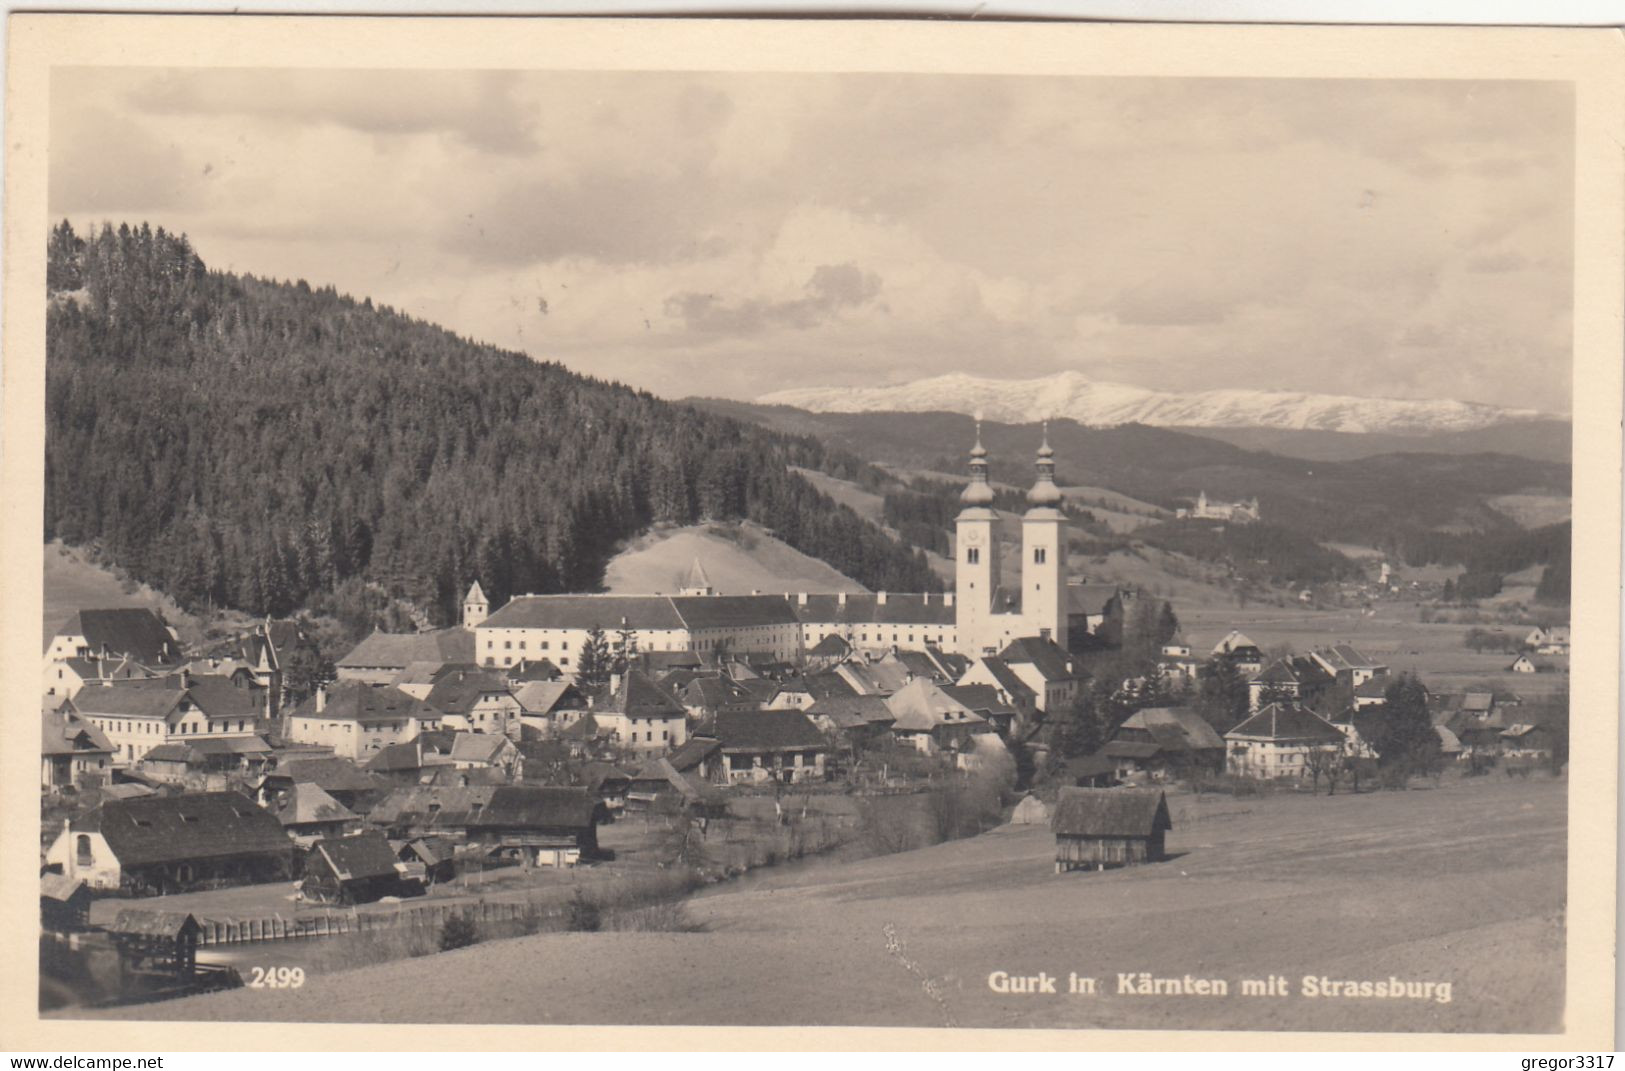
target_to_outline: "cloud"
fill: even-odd
[[[862,271],[853,264],[819,265],[805,285],[804,296],[795,299],[773,302],[755,299],[726,303],[713,294],[686,292],[674,294],[667,298],[664,307],[667,316],[681,321],[688,331],[703,334],[749,335],[780,327],[803,331],[817,327],[846,310],[870,304],[879,294],[883,283],[877,274]]]

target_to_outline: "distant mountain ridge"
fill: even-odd
[[[1155,427],[1222,428],[1252,427],[1356,433],[1425,434],[1476,430],[1500,424],[1551,419],[1550,413],[1450,400],[1408,400],[1238,388],[1189,392],[1160,391],[1125,384],[1097,381],[1073,370],[1028,380],[997,379],[954,373],[894,386],[797,388],[773,392],[758,399],[760,404],[791,406],[816,412],[953,412],[1011,423],[1067,418],[1092,427],[1137,423]]]

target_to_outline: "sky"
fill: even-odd
[[[338,287],[484,341],[673,397],[752,397],[787,387],[895,384],[951,371],[1018,379],[1065,371],[1157,389],[1258,388],[1405,398],[1452,398],[1566,414],[1571,409],[1573,97],[1568,85],[1532,82],[1157,79],[924,75],[58,68],[52,82],[49,206],[53,220],[146,222],[187,233],[210,267]]]

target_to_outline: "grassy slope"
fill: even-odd
[[[689,912],[709,933],[554,934],[499,942],[450,954],[313,978],[302,990],[235,992],[97,1014],[177,1020],[742,1024],[1543,1032],[1557,1028],[1561,1017],[1566,788],[1564,782],[1479,779],[1428,790],[1335,797],[1177,798],[1168,864],[1100,874],[1053,874],[1051,837],[1044,827],[1014,828],[902,855],[780,872],[694,900]],[[1310,1000],[1295,994],[1306,973],[1350,979],[1450,980],[1452,1002]],[[1107,992],[1091,998],[1005,996],[991,993],[985,979],[994,971],[1094,975]],[[1117,996],[1115,973],[1144,971],[1163,977],[1194,975],[1231,981],[1227,998]],[[1269,999],[1239,996],[1239,980],[1276,974],[1291,978],[1295,995]],[[630,977],[638,978],[636,999],[619,999]]]
[[[771,593],[794,591],[825,592],[861,592],[868,590],[824,563],[800,553],[751,524],[735,526],[700,526],[652,531],[636,541],[611,560],[605,575],[605,590],[618,594],[677,593],[693,561],[698,558],[719,594],[748,594],[755,590]],[[722,532],[736,533],[737,539],[726,538]]]
[[[180,632],[183,642],[196,635],[196,623],[165,596],[144,585],[126,590],[125,583],[108,570],[91,562],[82,551],[54,541],[44,547],[44,601],[42,651],[48,646],[49,639],[66,619],[81,609],[144,607],[157,611]]]

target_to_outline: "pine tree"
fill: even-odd
[[[1376,750],[1380,768],[1393,771],[1400,777],[1426,772],[1436,764],[1441,748],[1439,736],[1434,729],[1428,707],[1427,690],[1419,678],[1407,672],[1402,673],[1388,684],[1378,718],[1374,719],[1371,745]]]
[[[607,687],[609,677],[613,670],[613,662],[607,639],[602,628],[595,623],[589,631],[578,658],[576,685],[589,695],[601,695]]]

